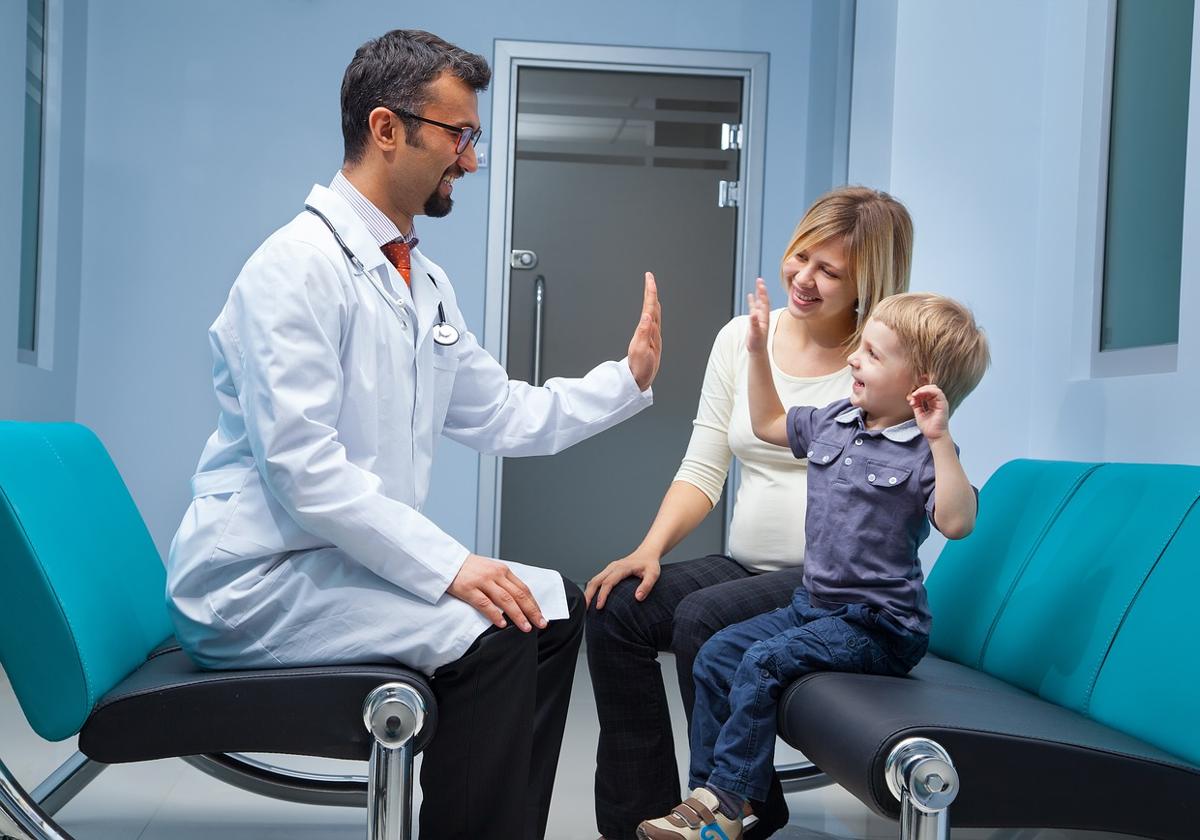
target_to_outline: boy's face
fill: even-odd
[[[853,377],[851,403],[863,410],[872,424],[884,427],[897,424],[914,416],[906,398],[919,384],[898,337],[890,327],[870,318],[865,325],[859,346],[848,358]]]

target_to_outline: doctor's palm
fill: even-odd
[[[661,357],[661,308],[658,297],[654,275],[646,271],[644,289],[643,306],[639,322],[628,348],[628,364],[640,390],[644,391],[649,388],[658,372]]]

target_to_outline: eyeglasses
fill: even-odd
[[[398,115],[433,125],[454,133],[458,135],[458,140],[456,146],[456,153],[460,155],[465,151],[468,145],[476,146],[483,132],[482,128],[474,128],[470,126],[456,126],[425,118],[404,109],[389,109]]]

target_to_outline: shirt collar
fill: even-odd
[[[403,235],[393,221],[368,199],[344,176],[343,172],[339,170],[330,184],[330,189],[346,200],[368,229],[378,246],[397,240],[407,243],[410,249],[417,246],[418,240],[415,234],[415,222],[409,235]]]
[[[921,435],[921,432],[914,419],[910,419],[901,423],[886,428],[881,431],[882,435],[890,440],[900,443],[906,443]],[[865,428],[861,408],[853,407],[834,418],[836,422],[844,424],[858,423],[860,427]]]

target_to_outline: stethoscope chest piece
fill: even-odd
[[[448,323],[439,323],[432,328],[432,335],[436,344],[443,346],[448,346],[458,343],[460,336],[459,331],[452,325]]]
[[[438,307],[438,323],[430,330],[436,344],[443,346],[449,346],[459,342],[460,332],[452,325],[447,322],[443,306],[439,300]],[[436,281],[430,273],[429,280],[436,286]]]

